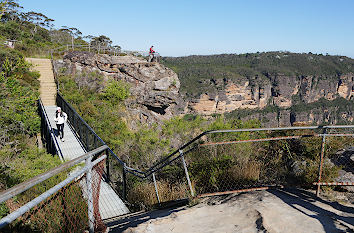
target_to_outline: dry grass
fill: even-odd
[[[131,189],[129,190],[128,195],[129,202],[138,206],[143,209],[150,209],[154,204],[158,203],[154,186],[153,182],[142,182],[137,184]],[[186,184],[180,183],[171,184],[167,181],[157,181],[157,184],[160,201],[163,202],[174,200],[187,197],[188,193]]]
[[[242,163],[240,163],[231,167],[228,172],[229,172],[231,178],[237,180],[258,180],[260,175],[261,164],[260,162],[252,161],[246,161]]]

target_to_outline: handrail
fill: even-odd
[[[82,161],[107,149],[109,147],[105,145],[86,153],[83,155],[74,159],[64,163],[44,173],[38,175],[26,181],[15,186],[0,193],[0,203],[1,203],[9,199],[14,196],[19,194],[44,181],[54,176],[67,169],[76,165]]]
[[[350,128],[354,128],[354,125],[328,125],[326,126],[312,126],[290,127],[268,128],[253,128],[245,129],[223,130],[216,130],[206,131],[200,134],[186,143],[164,158],[153,165],[145,172],[144,173],[147,177],[158,170],[162,169],[165,165],[164,166],[158,167],[158,165],[162,164],[178,153],[180,153],[184,149],[202,137],[208,134],[226,133],[247,132],[273,131],[295,130],[314,129],[319,129]],[[185,155],[188,152],[184,152]]]
[[[92,133],[102,144],[102,145],[106,145],[106,144],[95,132],[87,123],[76,111],[61,95],[58,91],[57,95],[57,99],[59,97],[61,100],[62,101],[70,108],[79,119]],[[124,166],[126,167],[124,162],[107,146],[108,151]]]
[[[14,211],[4,217],[0,219],[0,229],[1,229],[14,221],[28,212],[36,206],[37,206],[41,203],[46,200],[54,194],[64,187],[68,185],[76,179],[86,173],[86,179],[87,185],[86,192],[87,190],[88,219],[89,219],[88,223],[90,232],[94,232],[94,228],[93,223],[95,218],[93,209],[94,209],[93,203],[92,182],[92,175],[91,177],[92,170],[97,164],[104,160],[108,156],[104,155],[99,157],[92,161],[92,154],[90,154],[89,157],[85,157],[86,161],[85,165],[82,169],[74,171],[65,179],[30,201],[20,207]],[[20,186],[27,183],[29,182],[23,182]],[[44,176],[42,174],[37,177]],[[29,184],[32,188],[31,184]]]
[[[123,50],[116,48],[115,48],[108,46],[101,46],[85,44],[67,44],[50,50],[52,59],[53,57],[53,53],[55,52],[59,52],[59,53],[75,49],[76,48],[80,48],[87,49],[90,51],[95,51],[95,50],[100,53],[101,52],[106,53],[104,52],[109,52],[115,54],[113,55],[127,54],[140,55],[144,56],[148,56],[149,53],[145,51],[137,51]],[[59,51],[63,49],[65,50],[61,51]]]
[[[49,120],[49,118],[47,114],[43,104],[41,98],[39,98],[39,104],[40,108],[43,113],[45,120],[47,124],[47,126],[51,136],[51,138],[54,142],[55,143],[56,151],[60,157],[61,160],[64,161],[64,158],[61,150],[57,140],[54,133],[53,129]]]
[[[87,123],[77,112],[62,96],[59,91],[57,94],[57,98],[58,98],[66,104],[76,116],[91,132],[102,144],[103,145],[107,145],[95,132]],[[145,172],[127,166],[126,163],[117,156],[109,146],[107,149],[114,158],[123,166],[126,171],[141,178],[145,178]]]

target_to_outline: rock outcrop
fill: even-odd
[[[292,232],[296,233],[301,232],[353,232],[352,219],[354,215],[352,211],[353,205],[348,203],[342,204],[318,198],[311,192],[303,190],[280,189],[278,190],[262,191],[212,197],[204,198],[197,205],[190,207],[182,207],[146,213],[121,220],[108,222],[110,228],[120,232],[138,233],[147,232],[227,232]]]
[[[143,122],[151,123],[167,119],[177,114],[182,113],[185,104],[179,93],[180,83],[176,73],[169,69],[158,63],[149,63],[144,59],[132,56],[113,56],[73,51],[64,55],[63,60],[56,60],[54,63],[55,72],[59,72],[67,75],[71,75],[75,77],[75,81],[80,85],[93,86],[97,85],[97,82],[91,82],[86,78],[87,74],[94,72],[104,75],[105,79],[103,83],[110,79],[123,80],[130,83],[131,98],[127,99],[125,104],[128,110],[138,121]],[[104,85],[99,85],[95,87],[99,91],[103,89]]]

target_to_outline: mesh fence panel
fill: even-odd
[[[254,133],[228,135],[224,134],[204,138],[202,143],[186,157],[187,166],[191,177],[192,183],[197,195],[212,193],[223,193],[236,190],[245,191],[256,188],[265,188],[283,186],[314,188],[313,184],[319,180],[319,169],[321,162],[321,155],[323,128],[314,130],[307,130]],[[331,135],[326,137],[323,164],[321,175],[321,182],[353,182],[354,143],[353,136],[353,129],[328,129],[326,133]]]
[[[87,192],[86,173],[85,174],[66,185],[57,192],[42,202],[1,230],[1,232],[83,232],[89,229]],[[99,197],[101,182],[105,164],[105,159],[94,166],[92,172],[92,200],[95,232],[104,232],[106,228],[100,215],[99,206]],[[5,204],[12,212],[29,201],[46,191],[62,180],[63,176],[66,176],[66,172],[46,182],[41,183],[31,188],[25,192],[5,202]]]
[[[342,189],[354,192],[354,189],[354,129],[332,129],[328,132],[333,135],[337,135],[339,136],[326,137],[326,144],[324,156],[322,164],[322,171],[320,183],[327,186],[328,185],[332,186],[335,185],[343,185]]]
[[[131,205],[131,209],[136,211],[141,210],[148,210],[152,208],[160,202],[167,202],[186,198],[191,197],[181,159],[177,159],[162,169],[154,173],[156,184],[156,189],[153,177],[152,175],[144,179],[139,178],[131,174],[127,173],[127,199],[130,205]]]
[[[245,153],[251,148],[259,148],[259,143],[243,143],[245,144],[219,145],[198,148],[186,159],[193,183],[197,194],[212,193],[266,186],[267,185],[276,185],[282,182],[284,178],[283,173],[283,168],[284,166],[281,161],[278,161],[274,158],[260,155],[256,153]]]
[[[109,171],[106,173],[105,174],[106,180],[109,181],[112,186],[117,194],[124,199],[126,195],[125,193],[124,186],[124,180],[123,167],[121,163],[113,156],[115,155],[111,155],[110,157],[109,155],[108,163],[109,163],[107,167],[109,167]]]
[[[161,202],[166,202],[168,201],[181,199],[185,198],[190,197],[190,190],[189,190],[185,172],[183,166],[182,159],[180,157],[162,169],[155,173],[156,184],[159,196]]]

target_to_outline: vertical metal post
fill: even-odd
[[[324,129],[323,132],[321,148],[320,160],[319,169],[318,182],[317,187],[316,196],[319,197],[320,191],[320,184],[322,175],[323,165],[325,149],[326,139],[326,129]]]
[[[79,120],[78,127],[78,132],[80,139],[81,142],[83,142],[83,141],[82,128],[81,130],[82,126],[81,128],[81,123]]]
[[[93,143],[94,149],[98,148],[97,144],[97,140],[95,134],[93,138]],[[108,154],[107,155],[108,157]]]
[[[93,201],[92,182],[92,176],[91,172],[92,168],[92,164],[91,162],[92,156],[90,156],[90,157],[86,159],[86,166],[90,167],[86,173],[86,177],[87,195],[88,213],[89,228],[89,232],[92,233],[94,232],[94,212]]]
[[[153,180],[156,194],[158,201],[159,204],[160,202],[160,200],[158,192],[156,180],[155,175],[155,173],[152,173]]]
[[[192,197],[194,197],[194,193],[190,179],[188,171],[184,157],[183,152],[181,149],[179,152],[182,155],[181,158],[185,172],[187,180],[190,190]]]
[[[86,129],[85,131],[86,127],[85,126],[84,131],[85,137],[86,149],[87,151],[91,150],[89,149],[88,140],[88,133]]]
[[[122,197],[123,195],[123,200],[126,200],[127,189],[126,174],[126,165],[124,162],[123,167],[123,175],[122,173],[123,177],[123,192]]]
[[[106,162],[106,170],[107,174],[106,175],[108,183],[110,180],[110,168],[109,155],[109,151],[107,148],[106,153],[106,157],[107,155]]]
[[[88,145],[88,151],[90,151],[94,149],[92,145],[92,136],[93,136],[90,130],[89,131],[87,127],[85,127],[86,129],[87,139],[88,137],[87,141]]]

